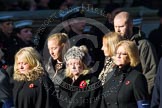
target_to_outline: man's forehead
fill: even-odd
[[[120,12],[115,16],[114,20],[117,19],[123,19],[127,20],[129,17],[129,13],[127,12]]]
[[[116,25],[121,26],[125,24],[126,24],[126,19],[120,18],[116,19],[114,19],[114,23],[115,27]]]

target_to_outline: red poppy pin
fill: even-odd
[[[88,85],[90,81],[91,80],[85,80],[81,81],[81,82],[79,86],[81,89],[82,89],[88,86]]]
[[[6,70],[8,66],[7,65],[3,65],[2,67],[5,71]]]
[[[34,88],[34,84],[32,82],[29,86],[29,88]]]
[[[129,79],[128,81],[125,82],[126,85],[129,85],[130,83]]]

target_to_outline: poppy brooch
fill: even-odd
[[[85,80],[81,81],[81,82],[79,86],[79,88],[83,89],[84,88],[88,86],[90,81],[91,80]]]
[[[30,85],[29,83],[29,88],[34,88],[35,86],[32,82]]]
[[[130,81],[128,80],[124,83],[127,85],[131,84],[130,83]]]
[[[5,71],[6,70],[8,66],[7,65],[3,65],[2,67]]]

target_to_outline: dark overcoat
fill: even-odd
[[[74,82],[72,82],[72,79],[68,77],[66,77],[61,85],[61,93],[59,99],[60,106],[63,108],[99,108],[99,105],[101,98],[99,98],[101,88],[101,84],[99,80],[92,74],[86,74],[88,75],[83,75],[79,76],[79,78]],[[81,82],[84,81],[88,81],[89,79],[89,84],[87,84],[85,88],[81,88]]]
[[[51,80],[46,76],[42,76],[41,78],[37,78],[36,80],[32,81],[15,81],[14,83],[13,94],[14,100],[14,104],[16,108],[58,108],[58,106],[59,106],[54,93],[55,93],[54,86]]]
[[[57,61],[52,59],[52,57],[50,57],[47,63],[46,65],[45,63],[45,69],[49,77],[52,81],[55,87],[56,95],[59,96],[60,92],[60,87],[59,86],[64,78],[65,77],[64,73],[65,75],[65,67],[66,67],[64,62],[62,66],[57,72],[55,68],[55,67],[57,63]]]
[[[102,100],[100,108],[149,108],[147,107],[138,107],[138,102],[147,101],[149,100],[148,93],[147,82],[145,76],[141,73],[128,66],[124,67],[126,68],[120,69],[117,67],[115,67],[114,72],[110,79],[107,81],[103,87],[102,98]],[[146,104],[150,105],[147,103],[146,103]]]

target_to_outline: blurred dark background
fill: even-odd
[[[51,23],[45,24],[45,20],[47,20],[52,14],[61,10],[67,9],[71,7],[84,5],[87,6],[100,9],[103,10],[106,5],[106,4],[117,3],[124,9],[130,12],[134,17],[135,18],[142,18],[141,29],[145,32],[147,36],[151,30],[157,27],[158,27],[159,22],[159,18],[157,14],[161,6],[162,8],[162,0],[0,0],[0,16],[7,15],[12,15],[14,16],[14,20],[19,20],[30,19],[34,21],[34,25],[33,26],[37,32],[40,27],[44,27],[43,33],[45,33],[49,31],[53,28],[58,24],[60,23],[60,19],[53,19]],[[97,20],[101,22],[105,22],[105,17],[98,15],[99,14],[94,15],[94,13],[88,13],[86,17],[92,18]]]

